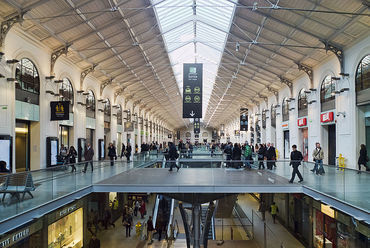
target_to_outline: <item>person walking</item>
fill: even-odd
[[[292,176],[289,182],[289,183],[293,183],[296,173],[300,180],[298,181],[301,182],[303,181],[303,178],[299,170],[298,171],[299,164],[300,166],[302,159],[303,161],[303,156],[301,152],[297,150],[297,146],[295,145],[293,145],[292,148],[293,152],[292,150],[290,157],[291,160],[290,165],[292,165],[293,169]]]
[[[241,163],[241,156],[242,152],[238,144],[236,143],[235,142],[232,152],[232,158],[233,162],[232,167],[236,169],[238,169],[242,166],[240,165]]]
[[[6,168],[7,164],[6,161],[2,161],[4,160],[0,161],[0,173],[10,173],[10,170]]]
[[[87,169],[89,162],[91,166],[91,171],[93,171],[93,161],[94,151],[90,144],[88,142],[87,147],[84,154],[85,161],[86,161],[83,172],[85,173]]]
[[[179,155],[177,151],[176,147],[171,141],[169,144],[169,152],[168,156],[170,161],[170,167],[169,172],[170,170],[171,172],[174,165],[177,169],[178,172],[180,168],[176,163],[176,159],[180,156]]]
[[[92,235],[92,239],[91,237],[88,247],[89,248],[100,248],[100,240],[95,236],[97,235]]]
[[[125,146],[122,142],[121,154],[120,156],[121,158],[122,159],[125,155]]]
[[[360,155],[358,161],[359,170],[358,173],[359,175],[361,172],[361,165],[363,165],[364,166],[366,171],[368,170],[367,165],[367,161],[368,163],[369,159],[367,155],[367,150],[365,145],[363,144],[361,144],[360,149]]]
[[[65,144],[61,144],[60,151],[60,157],[61,157],[63,161],[63,165],[64,164],[68,162],[67,158],[68,158],[67,154],[68,156],[68,148],[63,145]]]
[[[140,207],[140,205],[139,201],[136,200],[135,202],[134,211],[134,216],[137,217],[137,214]]]
[[[245,167],[251,169],[250,161],[252,161],[252,152],[251,148],[246,140],[245,144],[244,153],[245,163]]]
[[[278,207],[274,201],[270,206],[270,212],[273,219],[273,221],[274,225],[276,222],[276,218],[277,214],[279,211]]]
[[[128,143],[126,147],[126,150],[125,155],[127,159],[127,162],[130,162],[131,152],[132,152],[132,148],[130,143]]]
[[[147,232],[148,240],[149,244],[153,243],[152,235],[154,230],[152,218],[152,216],[149,216],[149,218],[147,222]]]
[[[230,161],[232,158],[232,144],[230,141],[225,147],[224,152],[226,155],[226,161]],[[230,167],[231,165],[231,163],[230,162],[226,162],[226,167]]]
[[[260,146],[258,150],[258,154],[259,168],[258,168],[259,170],[264,169],[265,169],[264,161],[265,153],[266,152],[265,148],[263,144],[260,144]]]
[[[139,210],[141,215],[142,220],[145,216],[146,214],[146,205],[144,201],[145,200],[142,200],[140,206]]]
[[[123,215],[122,222],[126,229],[126,237],[130,237],[131,233],[132,223],[133,225],[133,219],[131,214],[130,213],[126,213],[124,217]]]
[[[110,210],[109,207],[106,207],[105,211],[104,212],[103,218],[104,222],[104,226],[106,230],[108,229],[108,225],[113,225],[111,226],[115,227],[115,224],[111,222],[111,219],[112,215]]]
[[[266,203],[264,199],[261,199],[258,211],[261,213],[262,219],[264,222],[265,220],[265,213],[267,209]]]
[[[275,148],[269,143],[267,143],[267,146],[265,154],[267,162],[267,169],[272,170],[272,168],[273,166],[276,153]]]
[[[72,168],[71,172],[75,172],[76,171],[76,167],[75,167],[77,152],[75,148],[73,147],[75,146],[71,146],[70,148],[67,156],[69,160],[69,163]]]
[[[113,166],[114,164],[114,160],[117,159],[116,149],[114,145],[112,144],[114,143],[110,143],[108,149],[108,157],[110,157],[110,165]]]
[[[324,153],[321,147],[319,142],[316,143],[316,147],[314,150],[312,156],[313,156],[313,160],[315,163],[314,169],[310,170],[318,175],[319,174],[321,175],[326,172],[324,171],[323,166]]]

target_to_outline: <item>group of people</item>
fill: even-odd
[[[70,146],[69,149],[62,144],[61,145],[60,152],[58,157],[57,159],[63,164],[70,164],[72,169],[71,172],[75,172],[76,171],[75,162],[76,164],[76,159],[78,155],[76,149],[75,150],[74,146]]]

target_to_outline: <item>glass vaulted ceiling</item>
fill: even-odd
[[[215,81],[219,65],[233,17],[235,4],[227,0],[151,0],[155,10],[160,29],[162,34],[177,83],[182,95],[183,77],[183,63],[203,63],[203,115],[205,113]]]

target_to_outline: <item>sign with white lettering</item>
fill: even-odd
[[[302,119],[298,119],[297,123],[299,127],[303,127],[307,126],[307,118],[300,118]]]
[[[198,118],[194,118],[194,134],[199,134],[200,132],[200,119]]]
[[[197,63],[193,64],[183,64],[183,118],[202,118],[202,76],[203,64]]]
[[[246,108],[241,108],[240,111],[240,131],[248,131],[248,109]]]
[[[322,113],[320,117],[321,117],[320,120],[321,118],[321,123],[326,123],[333,122],[334,120],[334,112],[325,112],[327,113]]]
[[[0,248],[6,248],[14,246],[17,243],[28,237],[34,233],[42,229],[42,219],[40,219],[28,226],[17,230],[13,232],[3,236],[4,237],[0,239]]]

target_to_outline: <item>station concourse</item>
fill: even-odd
[[[0,247],[32,248],[163,247],[222,247],[279,248],[283,247],[336,248],[366,248],[370,247],[370,52],[370,1],[363,0],[91,0],[0,0]]]

